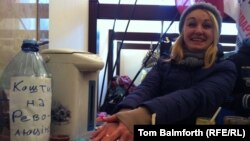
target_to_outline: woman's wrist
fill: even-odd
[[[131,110],[122,111],[117,113],[116,115],[118,119],[122,122],[123,122],[124,126],[125,124],[127,128],[128,128],[132,133],[134,129],[134,125],[148,125],[152,124],[152,116],[150,112],[145,108],[141,107]],[[141,118],[142,117],[144,118]]]

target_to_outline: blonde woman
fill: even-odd
[[[221,106],[228,95],[232,92],[236,78],[236,67],[230,60],[223,60],[223,54],[218,43],[221,30],[222,19],[217,9],[212,5],[208,3],[196,3],[185,10],[181,15],[179,27],[180,36],[172,47],[170,58],[160,58],[158,62],[150,71],[140,85],[121,102],[116,108],[116,113],[103,119],[96,120],[108,122],[93,133],[91,137],[92,141],[114,141],[118,139],[121,141],[129,141],[133,140],[133,129],[134,125],[151,124],[195,124],[196,117],[211,117],[215,112],[217,108]]]

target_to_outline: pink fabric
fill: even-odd
[[[129,86],[132,82],[132,80],[130,79],[131,78],[125,75],[121,76],[119,76],[117,80],[118,80],[118,85],[122,86],[126,91],[129,87]],[[134,84],[133,84],[128,91],[130,92],[135,86]]]
[[[221,15],[223,18],[227,16],[226,15],[224,12],[224,4],[223,0],[178,0],[174,1],[176,2],[177,9],[180,14],[189,6],[194,4],[195,3],[204,1],[210,3],[215,6],[216,6],[218,10],[219,10]]]
[[[186,8],[187,7],[193,4],[192,1],[193,0],[175,0],[175,1],[177,8],[178,12],[181,14]]]

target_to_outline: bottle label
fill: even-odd
[[[10,94],[10,127],[11,141],[48,141],[50,134],[51,110],[51,101],[52,95],[51,82],[51,78],[39,77],[27,77],[11,77]]]

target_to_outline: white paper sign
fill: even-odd
[[[50,134],[51,110],[51,100],[52,96],[51,83],[51,79],[42,77],[11,77],[10,98],[10,123],[11,137],[11,141],[48,141]]]

